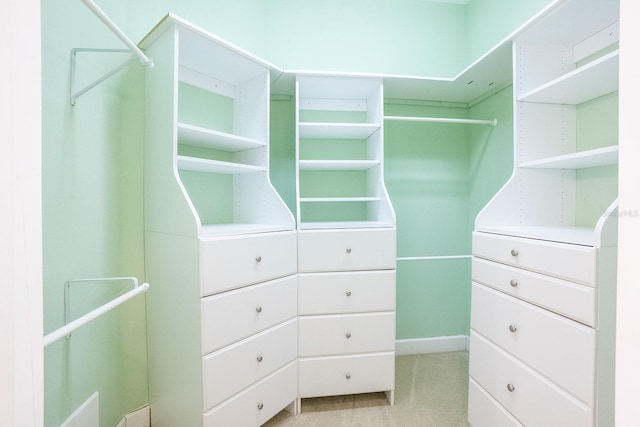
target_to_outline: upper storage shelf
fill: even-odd
[[[618,146],[613,146],[579,152],[537,160],[524,162],[519,164],[519,168],[559,169],[582,169],[609,165],[618,163]]]

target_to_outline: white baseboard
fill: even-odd
[[[99,427],[99,393],[96,391],[79,407],[72,413],[66,421],[62,423],[60,427]]]
[[[449,336],[409,339],[396,340],[396,355],[402,355],[423,354],[447,352],[460,351],[467,351],[468,347],[469,337],[465,335],[459,335],[457,336]]]

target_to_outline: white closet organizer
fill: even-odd
[[[149,348],[149,394],[154,426],[180,426],[261,425],[285,407],[294,412],[297,389],[297,243],[294,218],[271,185],[268,172],[270,74],[274,67],[173,15],[166,16],[140,44],[154,59],[154,66],[146,71],[145,215],[146,275],[155,285],[147,300]]]
[[[570,0],[558,2],[546,15],[518,33],[513,42],[514,72],[514,95],[515,169],[512,177],[478,215],[473,236],[472,301],[470,355],[469,421],[474,427],[535,425],[554,426],[613,426],[615,305],[617,227],[617,114],[609,108],[617,95],[618,79],[617,23],[619,12],[618,1]]]
[[[395,289],[396,243],[395,217],[383,180],[383,100],[381,79],[347,76],[298,75],[296,79],[296,113],[297,193],[299,297],[299,369],[298,400],[310,397],[384,391],[392,404],[395,385]]]

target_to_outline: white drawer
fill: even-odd
[[[235,236],[213,239],[201,240],[201,295],[208,295],[234,288],[296,273],[297,269],[297,247],[296,232],[271,233]]]
[[[395,351],[395,313],[390,311],[385,313],[372,313],[343,315],[307,316],[299,318],[299,357],[313,356],[347,354],[370,352]]]
[[[285,323],[269,329],[247,339],[210,354],[203,358],[203,394],[205,411],[211,408],[262,378],[297,358],[297,331],[296,318]]]
[[[288,405],[295,402],[296,397],[296,361],[292,363],[267,377],[243,392],[237,395],[208,412],[203,414],[203,427],[256,427],[262,425]]]
[[[540,274],[494,262],[474,257],[472,263],[472,276],[474,281],[481,283],[508,294],[530,302],[591,326],[595,326],[595,309],[596,293],[595,288]]]
[[[298,363],[299,367],[299,397],[303,398],[336,395],[363,393],[393,390],[395,385],[394,375],[395,369],[395,358],[394,353],[384,353],[353,356],[299,359]]]
[[[480,336],[471,330],[470,339],[470,357],[469,368],[470,376],[523,424],[529,426],[560,427],[584,427],[593,425],[593,412],[590,408],[568,394],[561,389]],[[512,391],[508,390],[509,384],[513,387]]]
[[[589,406],[593,405],[594,394],[595,348],[595,330],[586,326],[478,284],[474,283],[472,289],[471,328],[576,396]]]
[[[518,267],[593,286],[596,284],[597,272],[597,256],[596,249],[592,247],[505,236],[479,232],[473,232],[472,251],[475,256],[513,265]]]
[[[303,273],[298,276],[298,315],[366,312],[375,311],[386,311],[395,310],[396,304],[396,270],[381,270],[370,272],[310,273]]]
[[[204,355],[289,319],[296,317],[297,313],[297,276],[294,275],[208,297],[202,299],[202,354]]]
[[[389,229],[339,230],[317,230],[299,231],[298,242],[298,271],[303,272],[340,271],[378,269],[396,269],[396,232],[394,228]]]
[[[524,427],[513,416],[494,399],[479,385],[471,378],[469,380],[468,407],[468,419],[470,427]]]

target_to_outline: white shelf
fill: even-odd
[[[205,238],[210,237],[231,235],[246,234],[263,233],[283,231],[291,230],[294,228],[279,224],[259,224],[237,223],[230,223],[226,224],[209,224],[201,226],[199,233],[199,237]]]
[[[435,117],[422,117],[400,116],[385,116],[384,119],[388,121],[407,121],[420,122],[443,123],[465,124],[488,125],[497,125],[497,119],[488,120],[470,119],[453,118]]]
[[[300,170],[366,170],[381,164],[379,160],[299,160],[299,166]]]
[[[531,102],[576,105],[598,97],[618,90],[619,51],[616,50],[541,86],[519,96],[517,101]]]
[[[300,198],[300,203],[323,203],[346,202],[376,202],[382,199],[379,197],[317,197],[307,197],[305,198]]]
[[[202,172],[226,174],[234,174],[258,172],[262,172],[267,171],[265,167],[242,164],[205,159],[183,156],[177,156],[177,161],[178,169],[183,170]]]
[[[519,164],[519,168],[563,169],[579,169],[609,165],[618,163],[618,146],[611,146],[602,148],[579,152],[537,160],[524,162]]]
[[[479,227],[476,231],[491,233],[515,237],[529,238],[539,240],[573,244],[587,246],[595,246],[597,242],[597,237],[594,229],[587,227],[571,227],[549,226],[519,226],[487,226]]]
[[[239,136],[183,123],[178,123],[178,133],[179,143],[189,145],[220,150],[230,152],[236,152],[254,148],[264,147],[266,145],[264,141]]]
[[[380,128],[380,124],[370,123],[333,123],[311,122],[301,122],[299,125],[299,134],[300,138],[340,139],[340,138],[351,139],[367,139]]]
[[[346,229],[369,228],[390,228],[394,226],[393,223],[376,221],[327,221],[325,222],[302,222],[298,225],[301,230],[321,229]]]

